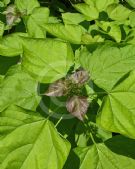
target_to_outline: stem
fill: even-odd
[[[86,113],[85,116],[84,116],[87,121],[88,121],[88,117]]]
[[[68,1],[71,3],[71,6],[72,4],[71,0]]]
[[[61,116],[61,117],[57,122],[55,125],[55,129],[57,127],[62,120],[63,118],[63,116]]]
[[[47,118],[48,119],[55,113],[53,112],[48,112],[50,113]]]
[[[86,114],[85,117],[84,125],[86,128],[87,130],[88,128],[89,133],[90,131],[89,135],[93,143],[96,144],[95,140],[94,139],[93,135],[91,131],[91,126],[89,126],[88,122],[88,118]],[[85,123],[85,121],[86,121],[86,122]]]
[[[48,112],[50,113],[47,118],[48,120],[55,112],[55,111],[59,109],[59,107],[57,107],[54,111]]]
[[[96,143],[93,136],[91,132],[90,133],[90,137],[93,143],[96,144]]]

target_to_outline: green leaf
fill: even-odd
[[[54,23],[56,24],[51,23],[53,24],[48,24],[44,25],[44,27],[46,30],[46,31],[55,36],[59,38],[70,42],[75,44],[79,44],[81,43],[81,39],[82,35],[85,31],[80,25],[72,25],[74,24],[66,25],[68,24],[64,25],[61,23]]]
[[[84,0],[85,3],[89,5],[94,6],[95,2],[95,0]]]
[[[130,25],[133,27],[135,27],[135,12],[131,12],[130,17],[129,15]]]
[[[105,11],[108,6],[115,3],[118,4],[119,2],[119,0],[101,0],[103,1],[99,0],[84,0],[86,4],[90,5],[88,6],[93,6],[98,9],[99,12]]]
[[[35,110],[38,104],[39,104],[40,98],[37,94],[37,82],[26,73],[22,71],[20,66],[19,65],[15,65],[17,66],[12,67],[9,70],[0,85],[0,112],[7,108],[9,105],[14,104],[21,106],[21,107],[33,110]]]
[[[135,1],[133,0],[126,0],[126,1],[131,7],[135,8]]]
[[[38,113],[34,112],[27,111],[18,107],[9,107],[8,109],[0,114],[0,132],[2,136],[0,140],[0,168],[3,169],[44,169],[42,168],[51,169],[62,169],[65,162],[69,153],[70,147],[70,143],[60,136],[59,135],[53,124],[49,121],[40,116]]]
[[[77,24],[75,25],[79,24],[79,23],[84,21],[85,19],[84,15],[78,13],[74,13],[66,12],[68,13],[63,13],[62,16],[62,18],[65,24]]]
[[[33,9],[37,7],[40,7],[40,5],[38,1],[39,0],[15,0],[15,4],[18,9],[21,13],[24,13],[28,15],[32,13]]]
[[[20,38],[20,36],[27,36],[27,34],[25,33],[12,33],[14,34],[7,35],[3,37],[0,41],[0,55],[5,56],[11,57],[20,55],[20,53],[21,55],[23,51],[22,47],[22,44]]]
[[[91,37],[93,36],[87,33],[85,34],[83,34],[82,37],[82,43],[88,45],[86,44],[91,44],[97,42],[104,42],[104,39],[99,35],[95,35],[97,36]]]
[[[135,134],[134,130],[135,126],[135,114],[134,116],[135,109],[134,105],[135,99],[135,71],[134,71],[130,73],[130,74],[127,78],[115,87],[112,90],[104,99],[101,107],[98,114],[97,119],[97,123],[107,130],[110,131],[120,133],[129,137],[134,138],[135,138]]]
[[[118,3],[120,1],[118,0],[101,0],[103,1],[99,0],[96,0],[95,3],[96,6],[99,11],[101,12],[105,10],[106,10],[106,8],[110,5],[114,3]]]
[[[134,140],[132,140],[125,138],[121,136],[117,136],[112,139],[107,140],[104,145],[104,143],[95,144],[89,147],[79,148],[77,148],[74,150],[77,155],[80,159],[80,165],[79,169],[102,169],[130,169],[135,167],[135,163],[134,148],[135,144]]]
[[[46,24],[48,22],[49,16],[49,9],[44,7],[38,7],[40,8],[35,8],[32,13],[28,18],[26,22],[27,26],[27,30],[29,35],[31,36],[29,37],[40,38],[45,38],[46,34],[46,32],[43,28],[42,25]]]
[[[51,39],[45,39],[47,40],[42,39],[38,39],[22,38],[24,51],[23,55],[22,66],[25,70],[26,70],[37,80],[44,83],[51,83],[65,76],[67,73],[69,69],[73,64],[74,55],[71,47],[70,44],[60,41]]]
[[[0,37],[4,36],[3,35],[5,26],[3,22],[0,21]]]
[[[1,84],[4,78],[4,76],[2,75],[0,75],[0,84]]]
[[[49,16],[48,24],[49,23],[60,23],[62,21],[58,18],[53,16]]]
[[[84,3],[80,3],[80,4],[73,5],[75,9],[79,11],[81,13],[85,15],[86,19],[90,21],[96,19],[98,19],[99,15],[99,13],[97,9],[95,9],[97,8],[91,5],[92,6],[90,6]]]
[[[8,5],[10,2],[10,0],[1,0],[0,3],[0,7],[4,7]]]
[[[131,12],[132,11],[120,4],[113,4],[109,6],[108,5],[107,12],[109,17],[113,20],[119,21],[123,21],[127,19],[129,16]]]
[[[133,27],[131,31],[130,29],[130,33],[128,34],[126,42],[130,44],[133,44],[134,46],[135,42],[135,29]]]
[[[9,68],[13,65],[17,64],[19,62],[20,58],[21,57],[16,56],[18,57],[6,57],[0,56],[0,73],[1,75],[5,75]]]
[[[112,133],[103,129],[100,127],[95,123],[91,121],[90,121],[87,123],[89,127],[88,128],[87,130],[86,128],[82,122],[78,123],[76,127],[75,137],[76,143],[78,147],[84,147],[92,144],[92,141],[90,137],[89,136],[89,132],[91,131],[94,137],[95,140],[96,138],[96,141],[101,142],[105,141],[111,138],[112,138]],[[88,113],[89,115],[89,112]],[[91,114],[90,115],[91,117]]]
[[[82,67],[86,69],[90,73],[90,77],[94,82],[96,84],[103,89],[108,91],[112,89],[112,88],[121,77],[127,73],[135,68],[135,49],[133,45],[128,45],[124,47],[120,47],[120,48],[109,45],[105,45],[103,46],[98,48],[92,53],[90,53],[85,47],[82,51],[80,56],[80,60]]]
[[[93,135],[94,135],[98,138],[102,139],[102,141],[105,141],[111,138],[112,138],[112,133],[106,130],[105,130],[100,126],[95,123],[94,123],[90,121],[89,124],[92,129],[93,133]]]
[[[114,22],[110,22],[100,21],[102,22],[97,22],[97,25],[101,28],[109,35],[114,39],[117,41],[115,42],[120,42],[121,40],[121,35],[122,37],[121,32],[121,30],[119,25]]]

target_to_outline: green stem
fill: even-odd
[[[47,118],[47,121],[54,113],[55,112],[50,112],[50,113]]]
[[[90,137],[93,143],[96,144],[96,143],[93,136],[91,132],[90,133]]]
[[[61,117],[57,122],[55,125],[55,129],[57,127],[62,120],[63,118],[63,116],[61,116]]]
[[[89,135],[93,143],[96,144],[95,140],[91,131],[91,126],[89,126],[88,121],[89,123],[88,118],[86,114],[85,117],[84,125],[86,128],[87,130],[88,128],[89,133],[90,131]]]

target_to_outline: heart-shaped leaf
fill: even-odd
[[[89,103],[87,99],[87,97],[79,96],[74,96],[72,97],[67,101],[66,105],[67,109],[72,115],[76,117],[82,121],[83,121],[85,113],[86,113],[89,105]]]
[[[52,83],[61,78],[65,76],[70,68],[73,64],[74,55],[70,44],[62,41],[50,39],[48,39],[22,38],[23,46],[23,50],[24,50],[23,54],[22,67],[38,81],[44,83]]]
[[[38,113],[25,110],[15,106],[11,106],[0,114],[0,136],[6,136],[0,138],[0,169],[31,169],[29,168],[36,169],[62,169],[70,150],[70,144],[67,140],[60,136],[53,124],[48,120],[38,114]]]
[[[97,123],[105,129],[112,132],[116,132],[127,136],[131,138],[135,138],[135,131],[134,133],[135,125],[135,71],[132,71],[127,78],[112,89],[112,90],[108,95],[104,97],[101,108],[100,109],[97,118]]]
[[[78,71],[71,75],[69,78],[72,82],[72,83],[77,84],[81,84],[79,85],[83,84],[88,81],[89,77],[89,76],[88,72],[84,70],[79,70],[81,71]]]
[[[124,169],[131,169],[135,168],[134,149],[135,144],[134,140],[126,138],[122,136],[116,136],[108,140],[103,143],[94,144],[94,145],[87,147],[79,147],[74,150],[80,160],[79,169]]]
[[[46,93],[45,94],[45,95],[50,96],[62,96],[66,95],[67,91],[67,88],[65,80],[60,79],[60,80],[57,81],[50,85]]]

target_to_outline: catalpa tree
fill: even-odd
[[[0,3],[0,169],[135,169],[135,0],[31,0],[1,0]]]

